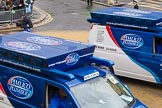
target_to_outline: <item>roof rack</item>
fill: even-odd
[[[9,60],[10,63],[19,65],[23,64],[24,67],[33,66],[35,66],[44,69],[51,70],[49,69],[54,69],[62,71],[65,71],[72,68],[76,67],[85,63],[85,58],[93,56],[93,54],[95,46],[93,45],[88,44],[79,42],[76,42],[69,40],[58,38],[47,36],[43,36],[35,34],[24,32],[18,32],[20,33],[11,34],[3,36],[0,37],[1,42],[0,47],[0,57],[1,61]]]
[[[129,27],[141,29],[156,30],[161,30],[162,28],[162,12],[158,11],[139,10],[135,9],[120,7],[108,7],[108,8],[97,10],[90,13],[91,14],[91,18],[86,20],[91,23],[95,23],[103,25],[111,25],[118,26]]]
[[[1,57],[0,58],[0,64],[4,65],[2,66],[7,66],[17,69],[25,71],[28,71],[33,73],[34,72],[39,74],[41,73],[42,75],[46,75],[50,77],[51,76],[57,78],[62,78],[66,80],[70,80],[69,81],[74,79],[75,77],[74,75],[70,73],[66,73],[66,72],[55,69],[49,69],[41,68],[37,66],[34,66],[20,62],[19,62],[9,59]]]

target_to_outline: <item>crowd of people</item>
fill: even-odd
[[[12,9],[16,10],[17,9],[22,9],[29,6],[30,4],[32,6],[33,5],[35,0],[0,0],[0,11],[10,11]]]
[[[32,7],[34,3],[35,0],[0,0],[0,11],[8,11],[13,12],[14,15],[14,10],[17,11],[15,10],[23,9],[23,15],[19,17],[21,17],[21,19],[17,20],[16,18],[14,22],[16,23],[16,26],[21,28],[25,31],[30,31],[31,28],[33,28],[33,25],[29,15],[30,15],[30,14],[32,11]]]

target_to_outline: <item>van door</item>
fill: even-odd
[[[157,83],[160,83],[161,85],[162,81],[162,73],[161,75],[162,69],[162,36],[156,36],[152,38],[153,44],[153,45],[152,49],[153,47],[152,52],[153,54],[152,59],[153,61],[150,67],[152,69],[156,76],[155,76],[157,80]]]
[[[161,41],[160,38],[156,37],[153,36],[156,34],[150,34],[152,33],[148,34],[144,34],[143,36],[148,37],[146,38],[143,37],[144,45],[141,49],[141,51],[140,51],[136,54],[137,56],[137,58],[135,58],[135,61],[137,64],[138,65],[146,71],[138,71],[141,72],[140,75],[141,76],[140,79],[147,81],[156,83],[161,84],[161,81],[162,75],[160,71],[162,71],[161,68],[161,63],[162,55],[160,54],[162,50],[161,49],[160,47],[162,47],[160,41]],[[147,75],[146,73],[147,71]]]

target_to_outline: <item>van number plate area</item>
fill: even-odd
[[[118,49],[110,47],[106,47],[98,45],[97,44],[96,48],[101,50],[110,51],[116,52],[117,50]]]

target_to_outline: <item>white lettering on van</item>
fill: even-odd
[[[96,48],[100,49],[104,49],[104,47],[102,46],[97,46]]]
[[[144,29],[148,29],[148,27],[143,26],[139,26],[126,24],[118,23],[106,22],[106,24],[113,25],[115,25],[127,27],[131,27]]]
[[[35,71],[41,72],[41,70],[37,68],[31,66],[27,66],[27,65],[16,62],[10,60],[4,59],[1,58],[0,61],[4,63],[7,63],[12,64],[16,66],[17,66],[28,69]]]
[[[49,66],[49,67],[57,65],[62,64],[66,62],[66,60],[61,60],[63,61],[60,61],[53,63],[47,66]]]
[[[133,17],[138,16],[142,16],[142,14],[136,13],[124,12],[114,12],[113,14],[117,15],[130,16],[135,16]]]
[[[103,42],[104,40],[104,34],[103,36],[104,32],[103,30],[98,30],[97,33],[97,38],[96,42]]]
[[[115,48],[110,47],[106,47],[98,45],[97,47],[96,45],[96,49],[98,49],[108,51],[117,51],[117,49]]]
[[[138,45],[140,44],[133,41],[125,40],[124,42],[123,40],[123,44],[125,44],[135,46],[140,46]]]
[[[10,86],[9,90],[16,93],[23,95],[28,96],[30,95],[30,91],[24,90],[21,88],[16,87],[12,86]]]
[[[153,12],[149,11],[141,10],[129,9],[125,9],[122,11],[126,12],[135,13],[147,14],[151,14]]]
[[[125,35],[125,39],[128,40],[135,42],[139,42],[142,41],[142,38],[138,37],[129,36]]]
[[[95,72],[84,76],[84,81],[95,77],[99,76],[99,72],[97,71]]]
[[[31,85],[22,81],[14,79],[11,81],[11,84],[15,84],[13,85],[18,86],[25,89],[30,89]]]
[[[109,51],[117,51],[117,49],[115,48],[111,48],[107,47],[106,50]]]

